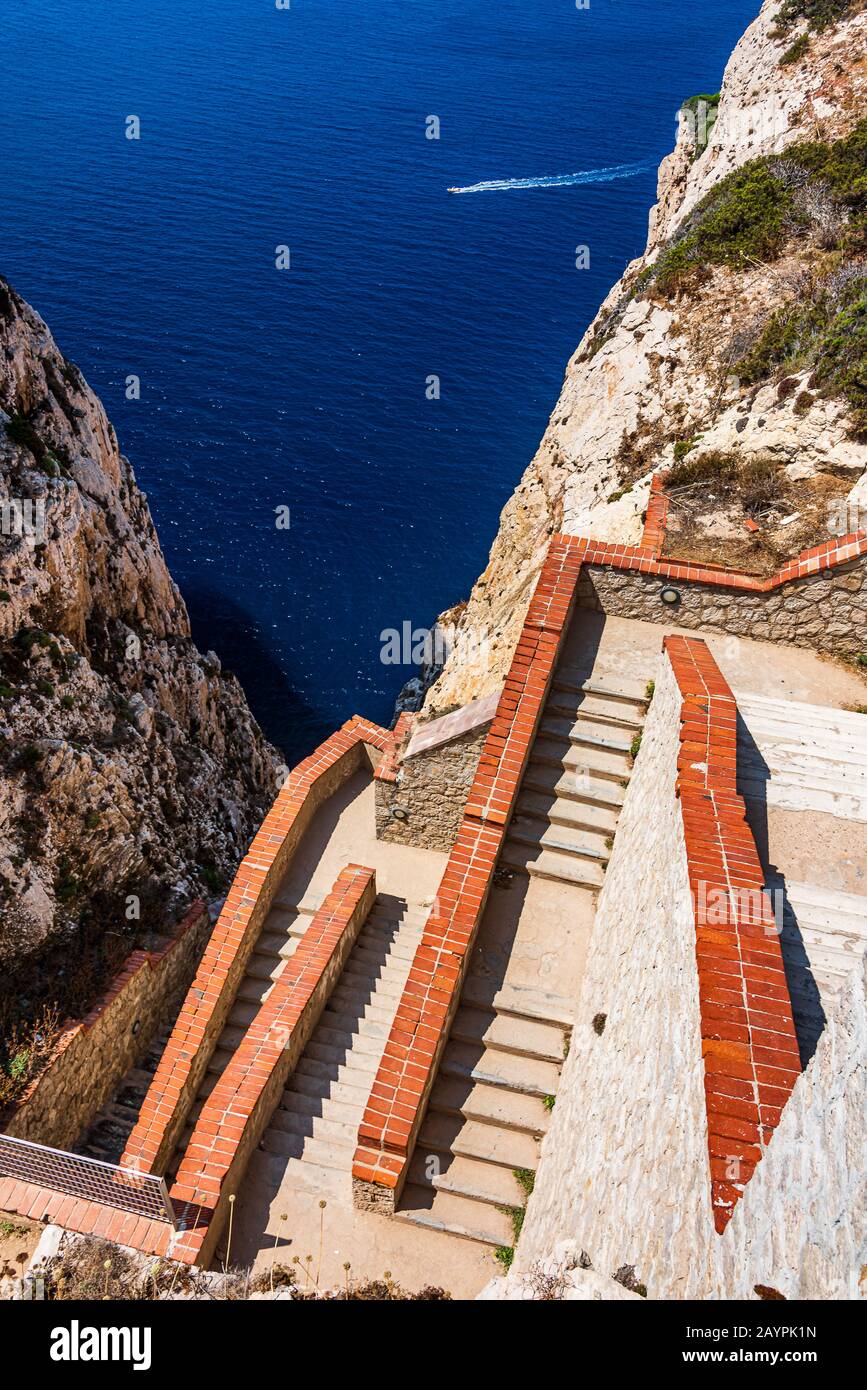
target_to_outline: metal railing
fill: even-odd
[[[177,1223],[164,1178],[155,1174],[135,1171],[83,1155],[55,1149],[0,1133],[0,1177],[12,1178],[71,1196],[168,1223],[177,1230]]]

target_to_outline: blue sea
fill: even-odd
[[[486,561],[501,510],[535,451],[559,391],[565,365],[610,285],[644,245],[658,161],[673,145],[676,107],[690,94],[717,91],[728,54],[758,8],[758,0],[692,6],[677,0],[592,0],[587,10],[562,0],[296,0],[285,10],[270,0],[55,0],[48,6],[20,1],[5,11],[0,130],[3,211],[0,270],[37,309],[103,400],[151,506],[168,562],[189,606],[196,640],[236,671],[265,730],[293,762],[354,711],[387,722],[399,686],[413,671],[380,661],[383,629],[430,626],[437,612],[466,596]],[[449,195],[448,186],[549,181]],[[140,379],[140,400],[126,399],[129,376]],[[589,268],[576,269],[577,246],[588,247]],[[127,139],[130,116],[139,117],[140,139]]]

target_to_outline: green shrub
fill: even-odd
[[[737,473],[737,461],[730,455],[715,451],[710,451],[678,463],[670,471],[665,483],[666,488],[674,488],[701,483],[723,486],[731,482]]]
[[[775,17],[778,25],[784,32],[803,20],[807,20],[809,29],[818,33],[836,24],[853,12],[860,0],[783,0],[783,4]]]
[[[737,270],[753,263],[774,260],[787,240],[799,228],[806,229],[817,215],[810,210],[809,188],[833,199],[849,216],[842,242],[854,251],[867,243],[867,120],[862,120],[847,137],[834,143],[802,142],[776,155],[758,158],[733,171],[705,195],[653,264],[636,279],[636,293],[653,284],[666,297],[689,288],[706,276],[711,265],[725,265]]]
[[[850,279],[840,290],[823,289],[811,304],[787,304],[772,314],[754,346],[735,366],[736,373],[747,384],[757,383],[779,370],[786,372],[812,367],[810,386],[828,396],[838,396],[846,399],[852,414],[851,432],[857,438],[867,437],[867,274]],[[796,413],[803,413],[812,402],[812,396],[802,392],[795,402]]]
[[[794,64],[800,61],[806,54],[810,46],[810,39],[808,34],[804,33],[795,40],[783,54],[779,61],[779,66],[786,66]]]
[[[682,105],[681,110],[691,125],[694,138],[694,157],[698,157],[706,148],[710,134],[716,122],[721,93],[701,94],[688,98]]]

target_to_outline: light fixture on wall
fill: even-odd
[[[674,605],[680,602],[680,595],[678,591],[671,587],[665,587],[660,591],[660,596],[663,602],[669,605]]]
[[[407,809],[400,805],[393,805],[390,809],[390,813],[392,817],[402,821],[408,820],[409,813]]]

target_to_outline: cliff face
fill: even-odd
[[[102,407],[75,366],[62,356],[41,318],[0,280],[0,749],[0,963],[23,970],[43,948],[56,948],[85,924],[90,934],[128,934],[138,925],[159,930],[169,915],[198,893],[212,896],[225,884],[275,793],[278,757],[255,723],[241,689],[212,652],[203,657],[192,642],[184,603],[168,572],[147,504]]]
[[[855,136],[867,93],[867,11],[862,0],[768,0],[729,61],[706,146],[702,130],[682,112],[677,146],[661,166],[647,249],[614,287],[568,365],[562,391],[538,451],[504,510],[487,568],[476,583],[446,668],[426,697],[428,715],[489,693],[504,678],[550,535],[557,530],[631,544],[639,542],[651,474],[686,456],[725,458],[735,469],[753,465],[772,470],[779,495],[796,493],[806,479],[816,496],[867,503],[867,436],[840,371],[827,368],[828,336],[865,287],[864,210],[848,184],[814,157],[785,165],[782,153],[807,142],[826,148]],[[779,553],[792,553],[815,540],[821,520],[818,503],[789,530],[769,537]],[[707,203],[757,159],[761,184],[730,192],[722,220]],[[731,227],[743,212],[758,223],[738,244]],[[793,319],[803,305],[817,308],[809,326]],[[770,189],[780,204],[759,215],[756,210]],[[852,351],[864,354],[862,307]],[[782,306],[791,312],[792,324],[773,319]],[[689,274],[673,274],[685,250]],[[863,162],[863,143],[845,159]],[[704,261],[691,250],[697,236]]]

